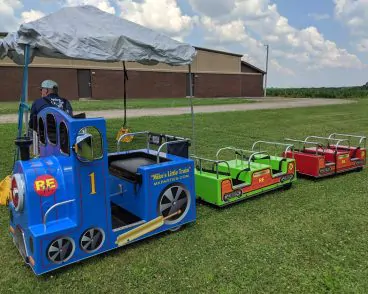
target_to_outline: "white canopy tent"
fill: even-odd
[[[187,44],[179,42],[165,35],[111,14],[104,12],[93,6],[67,7],[35,21],[21,25],[18,31],[9,35],[0,41],[0,58],[7,56],[20,65],[24,65],[24,51],[25,45],[30,45],[30,64],[35,56],[43,57],[77,59],[108,62],[133,61],[143,64],[156,64],[160,62],[172,65],[188,65],[192,63],[196,53],[195,48]]]
[[[21,25],[17,31],[0,40],[0,59],[7,57],[13,60],[16,64],[24,66],[23,89],[19,112],[18,129],[18,137],[21,136],[24,109],[28,121],[28,110],[25,106],[28,99],[28,65],[33,61],[35,56],[50,58],[85,60],[101,62],[136,62],[147,65],[154,65],[160,63],[168,64],[174,66],[187,65],[191,74],[191,65],[196,55],[195,48],[187,44],[179,42],[165,35],[119,17],[102,11],[93,6],[86,5],[75,7],[67,7],[32,22]],[[192,139],[194,142],[194,115],[192,99],[190,99],[192,119]],[[189,73],[189,81],[191,86],[193,76]],[[192,86],[190,87],[190,98],[192,98]]]

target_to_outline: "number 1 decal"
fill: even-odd
[[[95,179],[95,173],[91,173],[90,175],[89,173],[89,176],[91,180],[91,191],[90,193],[91,195],[96,194]]]

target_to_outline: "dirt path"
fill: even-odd
[[[353,103],[355,100],[332,99],[312,98],[314,99],[304,98],[268,98],[262,98],[250,99],[256,101],[255,103],[239,104],[216,105],[202,106],[195,106],[194,109],[195,113],[210,113],[217,112],[240,111],[244,111],[266,109],[275,109],[290,108],[305,107],[329,105]],[[127,116],[131,118],[133,117],[152,116],[162,116],[186,114],[190,113],[190,107],[177,107],[173,108],[161,108],[139,109],[127,109]],[[86,111],[87,117],[103,117],[107,119],[119,118],[123,117],[123,110],[104,110],[100,111]],[[5,123],[17,123],[17,114],[0,115],[0,124]]]

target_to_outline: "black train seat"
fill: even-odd
[[[157,164],[157,156],[149,154],[142,152],[135,152],[133,153],[122,154],[114,155],[109,155],[108,160],[109,168],[109,172],[113,175],[120,178],[136,183],[141,183],[142,179],[141,180],[141,175],[136,172],[140,166],[145,166],[150,165]],[[166,158],[160,157],[160,163],[170,161],[170,160]]]

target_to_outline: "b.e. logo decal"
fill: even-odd
[[[58,184],[55,178],[49,175],[43,175],[37,177],[34,183],[34,189],[37,194],[41,196],[46,197],[53,195],[56,191],[58,187]]]

